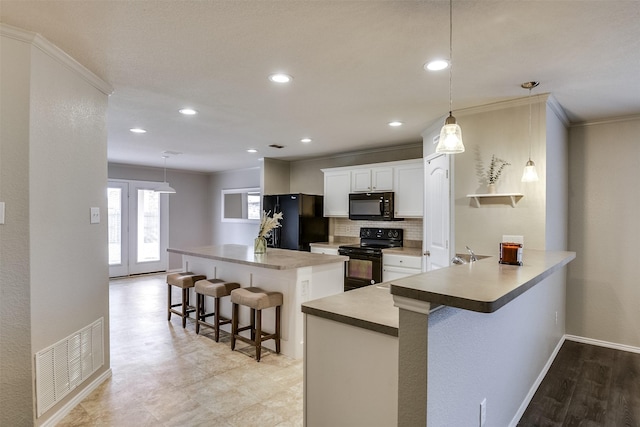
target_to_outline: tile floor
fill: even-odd
[[[110,281],[110,324],[112,377],[95,390],[65,417],[57,426],[115,426],[119,427],[166,426],[301,426],[303,417],[303,395],[302,362],[265,351],[259,364],[254,360],[252,352],[230,351],[228,334],[223,334],[219,344],[213,340],[213,331],[209,328],[201,328],[201,335],[195,335],[194,322],[188,322],[186,329],[182,329],[180,318],[174,315],[169,323],[166,317],[166,285],[164,274]],[[174,301],[180,301],[177,293]]]

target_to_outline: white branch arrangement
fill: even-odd
[[[490,168],[487,174],[487,177],[489,184],[495,184],[501,176],[502,172],[505,167],[511,164],[506,161],[496,157],[495,155],[492,155],[491,163],[490,164]]]
[[[278,227],[281,227],[280,221],[283,217],[283,212],[274,213],[272,217],[269,216],[270,212],[263,211],[262,213],[260,227],[258,237],[263,238],[272,230]]]

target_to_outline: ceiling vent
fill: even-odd
[[[269,147],[280,149],[284,148],[284,146],[283,145],[275,144],[270,144]]]

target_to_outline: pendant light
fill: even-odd
[[[155,192],[160,193],[167,194],[171,194],[176,193],[176,190],[169,186],[166,179],[166,159],[170,156],[166,155],[163,155],[164,161],[164,178],[163,183],[154,189]]]
[[[436,149],[437,153],[453,154],[465,152],[465,148],[462,139],[461,129],[452,113],[452,24],[452,0],[450,0],[450,17],[450,27],[449,40],[450,44],[449,67],[449,116],[446,118],[445,123],[441,130],[440,135],[439,142]]]
[[[529,90],[529,132],[529,157],[524,169],[521,181],[524,182],[535,182],[539,180],[538,176],[536,171],[535,164],[531,159],[532,135],[532,117],[531,94],[531,90],[539,85],[539,81],[530,81],[522,84],[521,87]]]

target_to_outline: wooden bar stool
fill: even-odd
[[[186,328],[186,320],[189,316],[190,313],[195,311],[195,307],[189,305],[189,289],[193,287],[197,281],[206,279],[206,276],[202,275],[197,275],[191,272],[182,272],[178,273],[168,274],[166,279],[168,286],[168,319],[170,322],[172,313],[181,316],[182,320],[182,327]],[[172,304],[172,285],[182,289],[181,302],[176,304]],[[175,307],[181,307],[181,310],[176,310]]]
[[[222,317],[220,313],[220,300],[224,297],[229,296],[234,289],[240,288],[240,284],[233,282],[226,282],[220,279],[209,279],[207,280],[200,280],[195,283],[196,303],[196,334],[199,334],[200,326],[205,326],[213,328],[215,332],[215,341],[218,342],[219,340],[220,325],[231,323],[231,319]],[[206,313],[205,306],[205,296],[209,296],[214,298],[214,310],[210,313]],[[206,318],[214,315],[214,324],[206,322]]]
[[[271,339],[275,340],[276,353],[280,354],[280,325],[281,307],[283,303],[283,294],[279,292],[266,291],[257,287],[249,287],[245,288],[241,288],[231,291],[232,311],[232,322],[231,349],[235,350],[236,338],[255,347],[256,351],[256,361],[259,362],[261,357],[262,342]],[[275,333],[269,334],[262,331],[262,309],[275,307],[276,311],[275,320]],[[251,325],[238,328],[239,306],[241,305],[251,308]],[[240,331],[250,330],[251,334],[251,339],[239,335]]]

